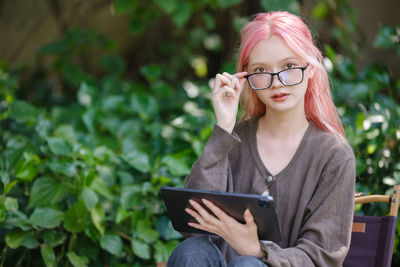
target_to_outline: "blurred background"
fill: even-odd
[[[398,13],[400,2],[393,0],[173,0],[13,0],[0,0],[0,253],[0,266],[154,266],[156,262],[165,261],[182,237],[172,229],[159,195],[161,185],[181,186],[193,163],[200,154],[215,122],[209,95],[213,77],[220,71],[234,72],[241,28],[257,13],[272,10],[287,10],[301,16],[312,31],[317,45],[323,53],[325,66],[330,76],[332,93],[357,161],[357,192],[368,194],[391,194],[392,185],[400,183],[400,19]],[[356,206],[356,214],[388,214],[386,205]],[[392,266],[400,265],[397,233]]]

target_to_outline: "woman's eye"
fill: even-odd
[[[265,72],[265,68],[261,67],[257,67],[255,70],[255,72]]]
[[[294,67],[294,64],[292,63],[288,63],[287,65],[286,63],[286,68],[288,68],[289,69]]]

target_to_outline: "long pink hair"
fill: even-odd
[[[337,112],[330,93],[330,88],[327,73],[322,64],[322,54],[313,42],[311,34],[308,28],[305,24],[298,16],[282,11],[271,12],[258,14],[255,18],[244,27],[241,33],[241,44],[239,50],[239,57],[237,67],[238,72],[242,71],[248,63],[250,53],[256,44],[272,35],[278,36],[298,55],[307,61],[314,72],[313,76],[309,78],[308,85],[304,101],[306,117],[321,129],[335,134],[340,136],[345,137],[343,126]],[[265,104],[260,100],[252,89],[245,83],[246,85],[242,92],[242,99],[241,104],[245,112],[242,119],[254,118],[266,112]]]

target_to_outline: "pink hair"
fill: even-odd
[[[254,19],[244,27],[241,33],[241,45],[239,51],[239,57],[237,67],[238,72],[242,71],[248,63],[250,53],[255,45],[260,41],[266,39],[272,35],[278,36],[301,57],[307,61],[314,72],[309,79],[304,101],[306,117],[318,127],[323,130],[345,137],[343,126],[337,112],[331,96],[330,91],[328,76],[322,64],[322,55],[318,48],[314,45],[310,31],[303,21],[298,16],[282,11],[271,12],[258,14]],[[266,113],[265,105],[257,96],[253,90],[247,85],[242,92],[242,103],[245,113],[242,119],[253,118]]]

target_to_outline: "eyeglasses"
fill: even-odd
[[[299,84],[303,81],[304,77],[304,70],[310,65],[308,64],[304,67],[296,67],[288,69],[285,69],[275,73],[261,72],[254,73],[244,76],[247,80],[251,88],[255,90],[263,90],[267,89],[271,87],[273,81],[273,77],[276,75],[281,83],[286,86],[293,86]]]

